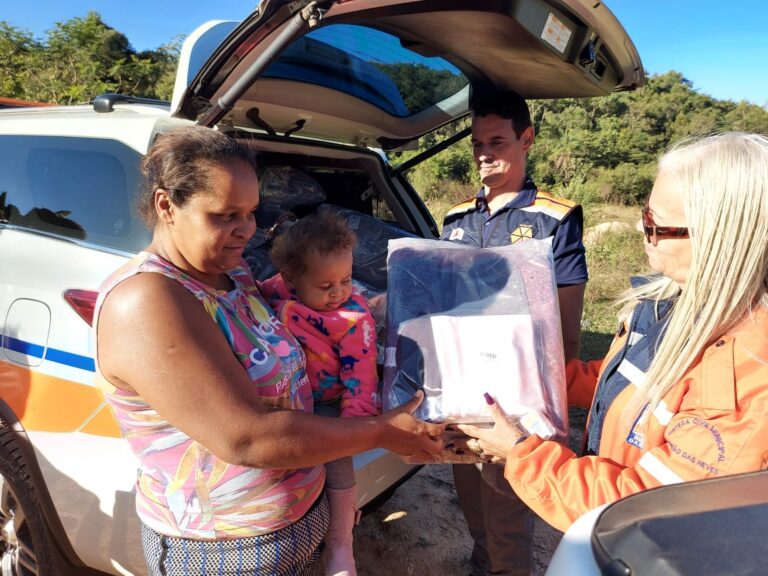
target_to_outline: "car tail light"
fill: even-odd
[[[76,313],[90,326],[92,326],[94,313],[98,292],[94,291],[77,289],[70,289],[63,292],[63,297]]]

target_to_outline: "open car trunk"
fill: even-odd
[[[288,222],[316,211],[333,210],[345,217],[357,236],[353,275],[364,292],[385,290],[387,240],[402,236],[436,237],[438,230],[430,214],[403,175],[412,162],[395,170],[386,162],[386,151],[414,147],[420,137],[468,114],[472,94],[490,90],[514,90],[526,98],[587,97],[636,88],[644,83],[644,72],[637,52],[619,22],[602,3],[582,0],[264,0],[243,23],[211,22],[196,30],[183,45],[171,109],[172,114],[252,141],[257,149],[262,202],[256,214],[258,230],[244,253],[257,279],[275,273],[269,255],[272,237]]]
[[[588,97],[642,86],[645,76],[637,52],[618,21],[602,3],[583,0],[389,0],[305,1],[264,0],[256,12],[238,26],[220,22],[192,35],[193,41],[183,49],[172,107],[173,114],[211,126],[218,124],[277,135],[297,134],[329,141],[388,149],[400,148],[442,125],[467,114],[471,92],[489,90],[515,90],[526,98]]]
[[[274,271],[267,257],[271,236],[288,217],[300,218],[318,209],[339,209],[359,236],[355,257],[355,276],[376,290],[384,290],[387,239],[403,235],[435,237],[438,229],[425,207],[402,174],[412,162],[394,171],[384,157],[385,151],[416,145],[418,138],[468,113],[471,93],[489,90],[515,90],[526,98],[598,96],[643,85],[644,73],[637,52],[619,22],[602,3],[580,0],[263,0],[253,14],[241,23],[213,22],[203,25],[188,38],[182,50],[171,110],[173,115],[207,125],[253,141],[258,150],[263,201],[257,215],[259,228],[246,253],[259,279]]]
[[[287,142],[278,138],[259,140],[258,170],[260,181],[260,206],[256,213],[257,231],[246,249],[245,256],[256,278],[264,279],[276,273],[269,257],[272,239],[294,218],[298,219],[317,211],[330,211],[343,216],[356,235],[353,276],[366,292],[379,292],[385,290],[387,241],[392,238],[407,236],[431,237],[436,234],[434,222],[421,201],[409,186],[391,175],[382,157],[375,152],[341,146],[323,145],[305,141],[300,147],[297,141]]]

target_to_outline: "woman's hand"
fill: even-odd
[[[411,457],[428,461],[442,450],[442,441],[441,437],[445,426],[421,421],[413,417],[413,413],[419,406],[425,397],[423,391],[417,391],[413,398],[398,408],[385,412],[378,418],[386,427],[383,433],[382,446],[395,453],[405,457]]]
[[[470,437],[466,444],[468,449],[494,463],[500,463],[506,461],[506,456],[515,444],[525,437],[526,435],[515,423],[504,414],[496,402],[486,393],[489,408],[494,420],[494,427],[484,428],[466,424],[457,425],[458,429]]]

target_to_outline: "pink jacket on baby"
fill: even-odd
[[[262,294],[274,309],[278,317],[302,345],[307,358],[307,371],[315,403],[323,403],[341,399],[341,417],[349,417],[379,415],[381,405],[376,361],[377,357],[375,323],[365,299],[355,291],[341,307],[331,311],[317,311],[306,306],[286,287],[281,275],[277,275],[259,284]]]

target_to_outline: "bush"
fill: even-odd
[[[444,217],[448,210],[455,205],[476,195],[479,186],[468,184],[463,184],[449,180],[443,180],[435,183],[435,187],[440,190],[440,194],[435,194],[429,197],[422,197],[438,225],[441,229]]]
[[[550,192],[556,195],[575,201],[584,206],[591,205],[601,200],[600,187],[591,174],[579,174],[574,177],[566,184],[554,188]]]
[[[652,164],[637,165],[629,163],[622,163],[611,169],[606,169],[601,172],[598,178],[600,190],[599,196],[603,202],[614,203],[620,203],[626,205],[636,205],[644,203],[652,188],[655,177],[656,165]]]

